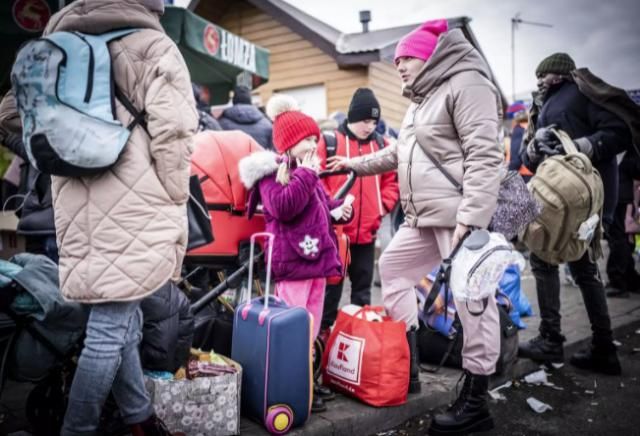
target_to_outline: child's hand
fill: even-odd
[[[349,169],[349,159],[344,156],[334,155],[336,156],[329,157],[327,161],[327,168],[329,171],[333,171],[345,169]]]
[[[353,211],[353,207],[349,204],[343,204],[342,209],[342,215],[341,219],[342,221],[346,221],[350,219],[352,215]]]
[[[309,152],[304,155],[304,156],[302,160],[298,162],[298,166],[300,167],[304,167],[312,170],[315,172],[317,172],[319,168],[319,160],[315,154],[314,152]]]

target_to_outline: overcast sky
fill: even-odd
[[[472,19],[471,27],[490,63],[504,92],[510,99],[512,86],[511,71],[511,18],[518,12],[523,20],[553,24],[553,29],[521,24],[515,34],[516,79],[515,84],[516,94],[525,94],[535,86],[534,71],[539,61],[550,54],[559,51],[567,51],[574,59],[578,67],[585,66],[610,83],[626,89],[640,89],[640,1],[634,0],[382,0],[285,0],[297,7],[344,32],[358,32],[361,28],[357,12],[362,9],[371,9],[372,15],[371,30],[415,23],[436,18],[446,18],[466,15]]]
[[[610,83],[626,89],[640,89],[640,0],[284,0],[345,33],[361,31],[358,15],[360,9],[369,9],[372,13],[371,30],[421,22],[429,19],[454,17],[466,15],[472,19],[471,26],[505,94],[511,99],[512,80],[511,75],[511,17],[519,12],[523,20],[553,24],[554,28],[546,28],[521,25],[516,31],[516,78],[515,82],[516,94],[525,96],[535,85],[534,71],[539,61],[548,55],[557,51],[566,51],[573,57],[579,67],[585,66]]]

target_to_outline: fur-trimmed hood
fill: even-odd
[[[267,176],[277,172],[279,164],[277,160],[278,156],[276,153],[269,151],[259,151],[261,152],[256,152],[240,160],[238,165],[240,178],[247,190],[252,189],[258,181]]]

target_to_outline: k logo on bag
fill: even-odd
[[[327,367],[327,371],[335,377],[356,385],[360,384],[362,362],[362,358],[365,346],[365,339],[352,336],[340,332],[331,349]]]

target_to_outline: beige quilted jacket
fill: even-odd
[[[411,85],[405,88],[405,95],[413,101],[407,111],[397,143],[374,154],[352,160],[352,165],[358,174],[367,175],[398,169],[400,196],[407,223],[413,227],[454,227],[457,223],[483,228],[488,225],[495,209],[500,180],[500,169],[503,159],[499,144],[499,121],[501,113],[499,95],[490,79],[491,75],[485,61],[466,39],[460,30],[456,29],[441,35],[434,53]],[[463,187],[464,194],[460,194],[427,157],[417,142],[417,137]]]
[[[157,16],[145,8],[136,0],[78,0],[54,15],[45,31],[75,30],[87,33],[100,33],[119,28],[132,27],[144,29],[110,43],[115,81],[136,107],[146,109],[150,139],[141,127],[135,128],[118,163],[110,170],[98,176],[79,178],[51,177],[57,238],[60,254],[60,285],[65,298],[85,303],[137,300],[151,294],[169,279],[179,277],[187,240],[186,202],[188,197],[188,182],[193,144],[192,137],[198,124],[188,70],[177,47],[164,33]],[[9,94],[0,106],[0,122],[9,129],[15,119],[15,101]],[[117,117],[126,126],[131,120],[130,113],[117,101]]]

